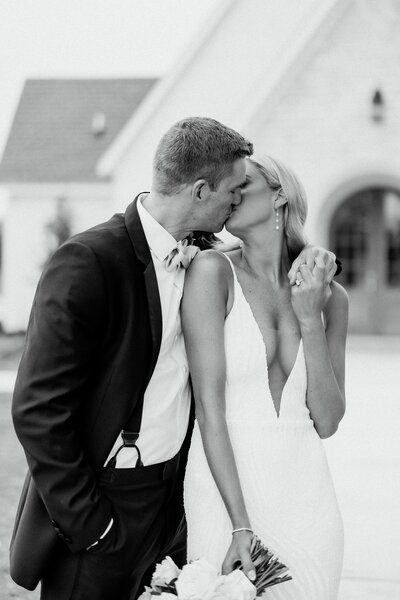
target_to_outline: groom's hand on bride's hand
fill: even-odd
[[[240,532],[233,535],[232,541],[225,558],[222,567],[222,574],[226,575],[233,571],[240,563],[243,567],[243,571],[251,581],[255,581],[256,575],[255,568],[251,558],[250,551],[253,535],[248,532]]]
[[[318,258],[319,263],[323,262],[325,266],[325,273],[324,280],[326,285],[330,284],[336,272],[337,267],[335,254],[321,247],[311,245],[307,245],[293,262],[288,274],[289,281],[291,286],[295,285],[296,278],[300,265],[306,264],[312,272]]]

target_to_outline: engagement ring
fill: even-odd
[[[298,286],[305,280],[301,278],[302,279],[297,279],[295,282],[297,286]]]

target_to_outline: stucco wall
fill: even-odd
[[[355,182],[392,181],[400,172],[400,69],[400,3],[396,0],[377,2],[370,0],[307,1],[300,4],[289,0],[277,3],[255,0],[250,3],[233,2],[221,21],[213,29],[211,25],[209,35],[180,72],[176,64],[177,77],[167,95],[160,97],[134,134],[128,149],[115,166],[113,198],[119,210],[123,210],[136,193],[149,188],[151,177],[151,161],[158,139],[172,122],[188,114],[207,114],[243,131],[255,144],[256,153],[269,153],[285,160],[295,169],[305,184],[309,199],[308,233],[310,238],[323,245],[328,244],[328,229],[335,202],[340,203],[347,190],[352,191]],[[377,87],[382,91],[386,109],[385,121],[376,124],[371,118],[371,99]]]
[[[194,39],[171,73],[152,90],[142,107],[135,114],[134,120],[136,124],[129,145],[114,168],[114,199],[121,210],[138,191],[148,189],[151,181],[151,165],[156,146],[163,133],[177,120],[193,115],[202,115],[215,118],[233,127],[239,126],[250,95],[257,93],[257,88],[266,83],[269,76],[276,76],[281,67],[278,60],[287,60],[293,45],[286,44],[286,39],[303,36],[310,23],[324,7],[333,5],[334,0],[304,0],[300,3],[293,0],[255,0],[244,2],[236,1],[216,3],[216,21],[210,20],[207,31],[199,31],[199,37]],[[301,36],[297,35],[299,21],[302,26]]]
[[[66,198],[66,207],[70,215],[71,233],[74,234],[109,218],[113,212],[108,185],[25,185],[9,188],[8,206],[3,218],[3,236],[2,245],[3,257],[1,305],[0,321],[6,332],[25,330],[33,298],[43,265],[53,247],[54,240],[45,227],[57,217],[57,198]]]
[[[295,71],[288,76],[247,124],[246,131],[255,142],[256,150],[282,158],[295,169],[305,185],[309,200],[308,233],[314,241],[324,245],[328,244],[328,227],[335,206],[357,187],[368,185],[394,185],[400,173],[400,38],[400,3],[396,0],[381,2],[364,0],[350,3],[332,29],[327,28],[322,36],[314,42],[313,53],[301,58]],[[386,110],[384,121],[378,124],[371,119],[371,102],[373,93],[378,87],[383,94]]]

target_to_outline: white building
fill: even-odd
[[[43,265],[56,246],[68,236],[108,219],[114,211],[109,177],[98,177],[95,167],[99,158],[131,116],[154,83],[154,79],[68,80],[51,80],[28,80],[23,91],[0,166],[0,183],[2,187],[1,222],[1,261],[0,322],[6,332],[25,330],[35,290]]]
[[[344,263],[344,273],[341,279],[349,291],[351,302],[351,327],[353,331],[377,333],[400,333],[400,101],[400,2],[395,0],[264,0],[231,0],[218,3],[212,20],[168,77],[158,83],[99,162],[99,172],[112,178],[115,198],[121,208],[128,203],[132,190],[146,189],[150,177],[151,159],[158,139],[171,123],[186,115],[201,114],[214,117],[246,134],[255,144],[256,153],[267,153],[282,159],[292,166],[305,184],[309,200],[308,234],[312,241],[335,250]]]
[[[308,237],[314,242],[333,249],[344,263],[342,280],[349,292],[351,303],[351,327],[353,331],[376,333],[400,333],[400,102],[400,1],[393,0],[218,0],[213,14],[170,73],[151,89],[112,142],[103,145],[97,165],[97,177],[78,185],[93,186],[104,192],[104,216],[124,209],[135,194],[149,187],[153,152],[160,137],[173,122],[190,115],[211,116],[242,132],[254,142],[256,154],[267,153],[282,159],[293,167],[304,183],[309,197]],[[18,233],[21,220],[31,222],[36,187],[25,188],[25,196],[19,190],[22,183],[13,183],[14,209],[9,208],[4,220],[4,294],[3,323],[9,329],[24,322],[28,300],[27,279],[38,277],[26,261],[26,233]],[[94,214],[84,201],[78,199],[80,215],[76,215],[74,230],[85,227]],[[23,300],[19,300],[22,278],[26,289]],[[32,237],[44,234],[36,227],[28,233]],[[58,171],[57,186],[64,175]],[[23,239],[15,248],[18,235]]]

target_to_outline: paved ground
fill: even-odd
[[[400,594],[400,355],[400,338],[361,337],[350,337],[348,348],[347,369],[347,409],[345,417],[336,434],[325,443],[345,524],[346,540],[343,578],[341,588],[340,600],[400,600]]]
[[[337,434],[325,442],[345,523],[346,541],[344,569],[340,595],[340,600],[400,600],[400,594],[400,338],[363,337],[350,337],[348,349],[347,372],[347,412]],[[0,496],[9,509],[2,508],[0,515],[1,540],[0,545],[0,600],[13,599],[35,600],[39,595],[21,592],[10,581],[6,572],[7,550],[10,531],[10,513],[14,514],[23,470],[22,455],[9,425],[9,394],[0,398],[0,418],[4,428],[0,443],[2,466],[0,484]],[[0,391],[8,391],[13,382],[14,372],[0,372]],[[3,469],[3,465],[11,466],[11,476]]]
[[[0,393],[8,393],[13,389],[15,381],[16,374],[15,370],[1,370],[0,373]]]

